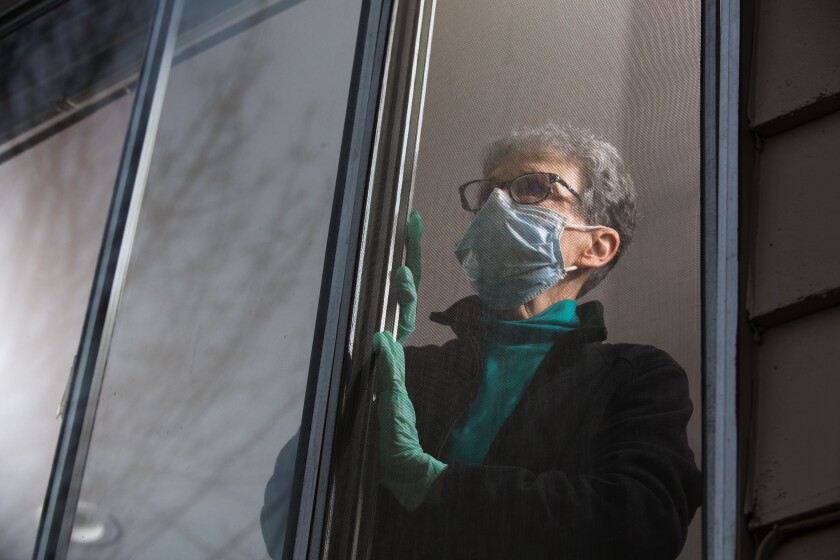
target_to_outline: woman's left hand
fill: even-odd
[[[416,417],[413,405],[405,388],[405,359],[402,345],[393,339],[390,333],[380,332],[374,335],[373,342],[376,359],[374,373],[378,388],[377,406],[379,421],[379,449],[383,483],[407,510],[412,511],[421,505],[430,495],[435,483],[446,468],[444,464],[422,450],[416,428]]]

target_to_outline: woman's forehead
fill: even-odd
[[[493,170],[488,177],[497,180],[509,180],[524,173],[533,172],[547,172],[554,173],[560,176],[574,188],[583,186],[581,167],[575,160],[563,154],[555,152],[539,152],[535,153],[513,153],[504,157]]]

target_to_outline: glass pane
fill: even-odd
[[[65,2],[32,18],[26,7],[18,6],[19,20],[4,11],[0,43],[0,183],[0,310],[0,480],[0,556],[13,560],[31,558],[61,421],[56,416],[76,353],[133,98],[127,88],[136,78],[151,12],[140,3],[91,7],[85,2]]]
[[[364,396],[345,408],[339,433],[368,407],[367,390],[377,393],[366,443],[377,472],[370,490],[377,502],[366,510],[376,520],[354,540],[333,531],[331,557],[345,558],[355,546],[375,558],[700,558],[701,483],[700,154],[700,1],[693,0],[661,6],[630,0],[605,2],[483,2],[437,1],[416,174],[401,186],[414,191],[402,201],[423,215],[422,282],[417,291],[417,328],[405,343],[405,388],[398,358],[390,367],[380,348],[373,373],[346,377],[345,398]],[[476,214],[464,210],[458,186],[476,179],[494,179],[498,187]],[[335,467],[333,492],[339,495],[359,456],[349,453]],[[333,518],[347,520],[349,506],[336,497]],[[356,325],[369,338],[382,321]],[[360,309],[376,305],[376,293],[358,304]],[[390,286],[391,306],[401,280],[395,277]],[[540,180],[511,181],[528,174],[543,174]],[[617,264],[600,284],[594,280]],[[374,375],[375,387],[363,386]],[[403,349],[387,344],[399,356]]]
[[[86,525],[90,537],[71,543],[70,559],[267,558],[260,520],[266,484],[273,472],[278,451],[294,437],[300,423],[360,9],[360,2],[245,2],[239,3],[187,2],[165,100],[129,268],[115,323],[75,525]],[[285,504],[273,504],[267,515],[276,522],[267,541],[283,543]],[[225,5],[203,18],[207,26],[184,31],[196,11],[204,13]],[[277,472],[291,474],[292,451]]]

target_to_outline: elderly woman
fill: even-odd
[[[607,343],[601,303],[577,304],[576,299],[602,281],[630,243],[636,221],[635,192],[616,149],[583,130],[551,124],[538,129],[520,130],[488,146],[482,178],[460,187],[462,205],[475,215],[454,251],[477,295],[460,301],[431,319],[451,327],[456,337],[442,346],[403,347],[414,326],[421,221],[415,212],[407,222],[407,264],[396,275],[402,318],[396,342],[387,332],[374,335],[382,483],[373,542],[373,558],[675,558],[684,544],[687,528],[700,502],[701,477],[686,439],[686,424],[692,412],[685,372],[668,354],[649,346]]]

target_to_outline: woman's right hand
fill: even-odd
[[[421,277],[421,241],[423,230],[423,222],[419,212],[415,210],[410,214],[405,227],[405,265],[398,268],[394,276],[396,296],[400,306],[400,314],[397,335],[397,342],[404,345],[415,329],[416,325],[417,293]]]

